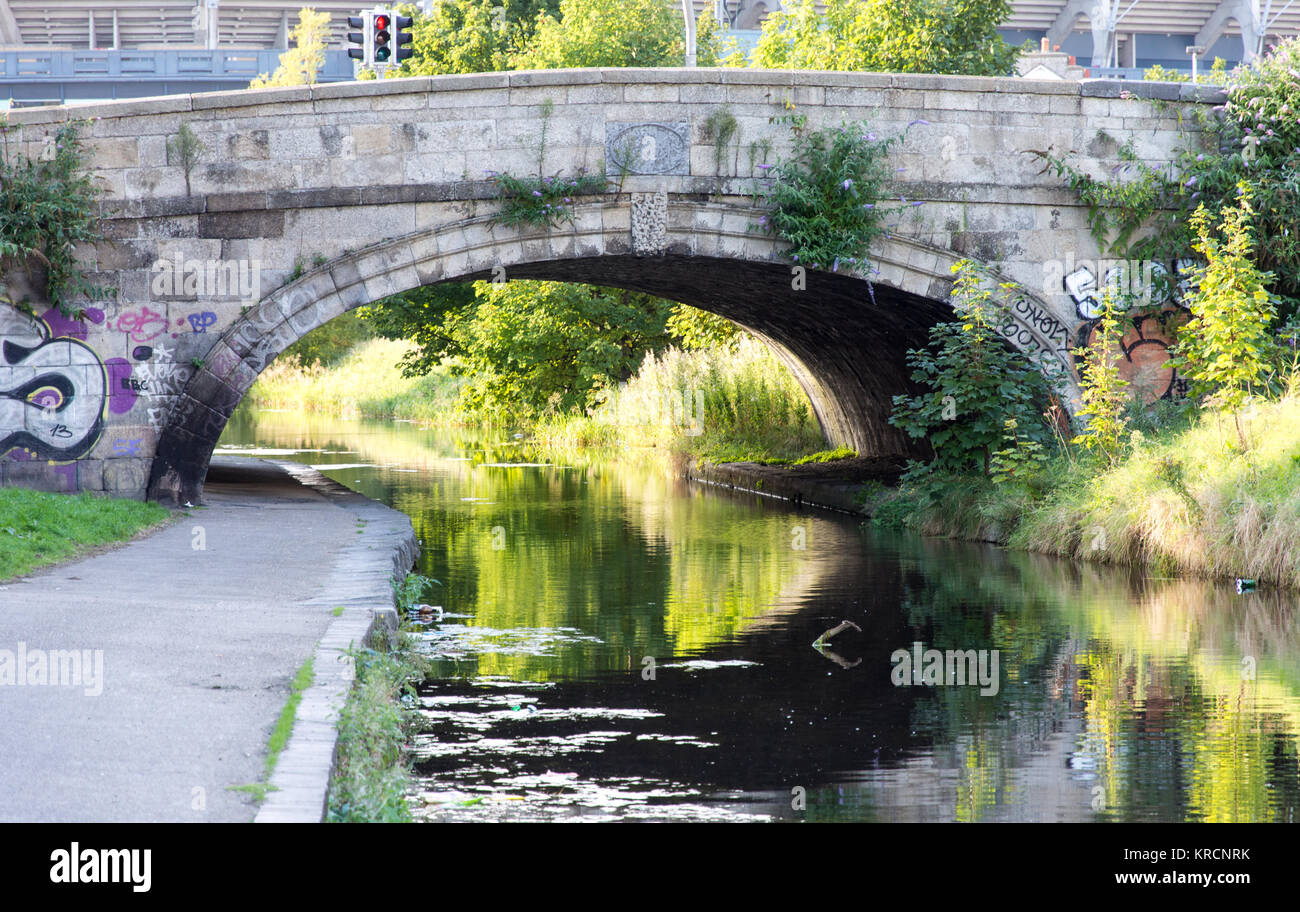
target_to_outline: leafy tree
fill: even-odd
[[[455,358],[464,352],[458,325],[469,317],[476,300],[474,283],[443,283],[423,287],[379,301],[362,308],[361,313],[381,337],[410,340],[416,346],[403,360],[401,365],[405,376],[421,376],[430,372],[445,360]]]
[[[669,341],[663,329],[671,304],[636,292],[562,283],[523,281],[504,283],[475,283],[476,305],[449,325],[461,349],[452,371],[471,378],[461,393],[465,409],[505,420],[536,417],[551,412],[560,413],[592,405],[595,391],[630,377],[648,350],[662,348]]]
[[[559,0],[442,0],[427,14],[415,7],[404,7],[405,14],[412,15],[413,56],[402,64],[398,75],[433,75],[498,71],[508,69],[511,56],[521,53],[532,40],[539,15],[554,15],[559,9]]]
[[[1120,356],[1121,312],[1115,288],[1107,288],[1103,295],[1101,316],[1090,344],[1074,353],[1083,359],[1081,406],[1077,414],[1089,419],[1087,427],[1072,441],[1083,444],[1086,449],[1099,452],[1110,467],[1118,463],[1126,422],[1125,414],[1129,406],[1128,382],[1121,377],[1117,362]]]
[[[744,332],[736,323],[715,314],[685,305],[680,304],[675,306],[666,324],[667,332],[677,339],[681,348],[688,349],[735,349]]]
[[[1192,395],[1214,394],[1214,400],[1232,412],[1241,450],[1246,450],[1247,443],[1240,419],[1240,410],[1261,384],[1274,356],[1275,343],[1268,329],[1276,316],[1276,305],[1267,288],[1273,276],[1260,271],[1254,261],[1254,242],[1250,227],[1253,215],[1250,188],[1243,182],[1237,207],[1224,212],[1216,229],[1208,209],[1201,205],[1190,220],[1198,235],[1195,250],[1205,258],[1205,264],[1193,272],[1193,290],[1187,302],[1193,316],[1180,331],[1174,366],[1193,383]]]
[[[300,10],[298,23],[290,32],[290,38],[295,46],[280,55],[278,68],[269,76],[264,73],[251,81],[250,88],[258,88],[314,84],[318,73],[324,62],[324,54],[329,38],[329,12],[317,12],[313,7],[306,7]]]
[[[598,390],[631,376],[647,352],[660,350],[675,339],[684,348],[732,347],[741,330],[728,320],[693,308],[632,291],[536,280],[507,283],[449,283],[427,286],[369,305],[361,311],[369,328],[383,337],[413,340],[417,347],[402,361],[403,372],[409,376],[424,375],[446,361],[455,373],[472,377],[461,399],[465,410],[527,418],[549,411],[591,406]]]
[[[684,28],[680,7],[661,0],[559,0],[559,16],[545,14],[538,18],[533,40],[510,60],[513,69],[534,69],[584,67],[662,67],[683,65],[685,51]],[[720,65],[729,51],[734,54],[734,48],[724,48],[722,31],[716,25],[711,11],[705,10],[697,21],[697,63],[702,66]]]
[[[1011,13],[1010,0],[825,0],[823,16],[818,13],[816,0],[792,0],[784,9],[766,18],[754,57],[755,66],[778,69],[858,70],[998,76],[1011,74],[1019,50],[1007,44],[995,30]]]
[[[935,453],[930,467],[957,473],[978,467],[988,476],[992,452],[1004,442],[1008,419],[1013,420],[1016,437],[1044,444],[1051,436],[1042,418],[1042,405],[1048,394],[1045,378],[1025,354],[1009,346],[997,328],[1004,324],[1008,305],[985,284],[991,277],[985,268],[965,259],[953,266],[957,279],[953,292],[953,308],[960,320],[936,324],[930,331],[929,347],[908,352],[912,380],[928,390],[917,397],[895,396],[890,422],[914,438],[926,438]],[[1009,282],[997,286],[1003,296],[1015,289]]]

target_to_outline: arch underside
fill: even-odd
[[[274,292],[226,331],[180,397],[160,438],[147,493],[152,499],[199,503],[208,461],[229,416],[265,366],[297,339],[345,311],[427,283],[489,279],[503,265],[509,278],[577,282],[640,291],[689,304],[731,319],[771,343],[808,394],[829,444],[849,446],[865,456],[923,456],[924,448],[887,423],[894,395],[911,391],[906,351],[924,345],[930,326],[952,316],[946,298],[952,282],[947,268],[956,257],[909,242],[888,243],[876,262],[881,273],[872,283],[856,275],[808,271],[800,283],[771,240],[756,238],[743,220],[705,203],[680,222],[657,254],[634,255],[626,227],[614,232],[580,213],[571,231],[524,238],[485,223],[450,225],[347,255]],[[699,230],[704,216],[713,219],[711,230]]]

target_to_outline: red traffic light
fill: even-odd
[[[374,23],[377,30],[384,30],[388,28],[389,24],[389,17],[386,15],[379,15],[375,17]]]

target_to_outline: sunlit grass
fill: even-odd
[[[68,559],[95,547],[127,540],[144,530],[164,522],[170,516],[166,509],[154,503],[99,497],[89,494],[54,494],[14,488],[0,489],[0,580],[11,579],[43,566]]]
[[[247,400],[253,407],[325,413],[342,417],[397,418],[435,424],[453,423],[461,419],[456,412],[456,398],[463,381],[443,367],[426,376],[411,378],[402,375],[399,362],[412,346],[407,342],[375,338],[357,345],[335,364],[305,366],[293,357],[281,358],[265,369],[247,395]]]
[[[1150,564],[1222,577],[1243,577],[1300,587],[1300,396],[1290,395],[1276,401],[1256,403],[1243,418],[1250,446],[1246,453],[1240,453],[1231,417],[1207,411],[1190,427],[1177,433],[1140,439],[1120,466],[1081,479],[1065,479],[1024,519],[1010,543],[1033,550],[1132,564]]]
[[[878,491],[868,498],[882,524],[907,526],[927,534],[999,540],[1013,547],[1063,556],[1222,578],[1242,577],[1300,588],[1300,394],[1292,393],[1277,400],[1257,402],[1242,416],[1250,447],[1241,453],[1231,416],[1209,411],[1162,431],[1134,435],[1120,463],[1111,468],[1080,454],[1054,457],[1032,487],[969,476],[931,479],[928,490],[918,485],[896,494]]]
[[[588,415],[564,416],[543,422],[536,430],[539,439],[562,446],[666,447],[715,461],[795,458],[824,449],[825,443],[808,398],[789,371],[763,343],[751,337],[742,337],[735,349],[681,350],[672,347],[658,354],[648,354],[634,377],[609,391],[606,400]]]

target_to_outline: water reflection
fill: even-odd
[[[828,513],[794,511],[774,500],[689,487],[657,464],[608,463],[585,453],[556,457],[512,441],[492,443],[402,425],[241,412],[222,443],[290,451],[351,487],[408,512],[424,544],[419,570],[446,583],[437,598],[449,613],[414,632],[436,661],[438,677],[421,688],[417,815],[430,819],[1045,820],[1294,821],[1300,798],[1300,646],[1294,596],[1265,591],[1238,595],[1231,586],[1142,576],[979,546],[884,534]],[[969,686],[894,686],[890,654],[916,643],[942,650],[997,650],[1000,675],[995,696]],[[810,644],[843,620],[853,621],[820,650]]]

